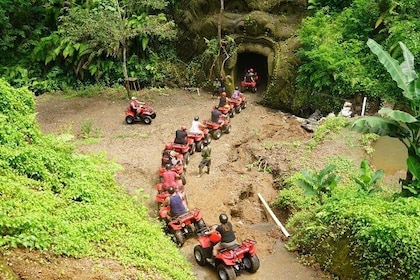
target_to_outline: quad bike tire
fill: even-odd
[[[235,109],[236,113],[238,114],[242,111],[242,107],[240,106],[236,106]]]
[[[201,219],[195,224],[195,228],[197,232],[198,231],[206,227],[206,225],[203,219]]]
[[[125,119],[127,124],[133,124],[134,122],[134,117],[129,115],[128,117],[127,115]]]
[[[183,247],[182,246],[185,242],[185,238],[181,230],[176,230],[174,234],[176,239],[176,243],[179,247]]]
[[[180,174],[180,178],[181,180],[183,185],[187,184],[186,183],[186,177],[184,173],[182,173]]]
[[[196,245],[194,248],[194,257],[197,263],[201,266],[205,266],[207,263],[203,248],[199,245]]]
[[[256,93],[257,91],[257,87],[253,87],[252,90],[253,93]]]
[[[229,117],[232,118],[236,115],[235,109],[232,108],[229,113]]]
[[[205,137],[204,141],[205,141],[209,144],[210,144],[212,140],[212,136],[209,134],[208,133]]]
[[[249,272],[250,273],[254,273],[258,270],[260,266],[260,262],[258,256],[256,255],[252,256],[248,256],[244,257],[243,261],[244,267],[245,265],[245,270]]]
[[[142,119],[144,124],[150,125],[152,122],[152,118],[148,116],[144,116],[146,117],[142,117],[144,118]]]
[[[230,124],[226,125],[223,129],[223,133],[228,134],[231,132],[231,128],[232,129]]]
[[[191,154],[189,155],[193,155],[195,153],[196,149],[196,144],[194,143],[192,143],[190,149],[189,153]]]
[[[247,107],[247,101],[244,101],[241,105],[243,110],[244,109]]]
[[[222,131],[219,129],[215,129],[217,130],[212,131],[212,136],[214,140],[216,140],[220,139],[221,135],[222,135]]]
[[[234,268],[230,266],[226,266],[226,265],[222,263],[218,265],[216,269],[217,269],[217,273],[219,277],[219,279],[224,280],[232,280],[236,279],[236,274]]]
[[[188,152],[184,154],[183,153],[184,160],[184,162],[187,166],[189,164],[190,158],[190,153]]]
[[[202,140],[196,143],[196,150],[197,152],[201,152],[204,147],[203,141]]]

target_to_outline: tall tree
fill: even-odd
[[[144,0],[140,1],[130,0],[101,0],[96,2],[88,8],[79,5],[73,6],[69,9],[67,14],[62,17],[59,32],[67,46],[76,46],[83,43],[85,52],[79,59],[78,65],[87,68],[95,57],[109,56],[118,58],[121,62],[124,79],[128,79],[127,62],[127,58],[130,44],[130,40],[140,40],[143,50],[145,50],[150,40],[170,40],[174,38],[176,33],[174,23],[168,19],[162,12],[168,3],[167,1],[148,1]]]

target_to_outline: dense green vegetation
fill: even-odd
[[[142,201],[141,193],[136,197],[129,197],[115,181],[114,174],[120,166],[107,160],[104,154],[90,155],[76,154],[71,147],[50,136],[43,135],[35,121],[34,100],[33,93],[23,88],[15,89],[0,78],[0,163],[1,167],[0,172],[0,247],[4,249],[22,247],[50,251],[56,254],[75,257],[108,258],[118,260],[124,265],[139,267],[139,279],[154,278],[157,272],[162,279],[193,279],[189,263],[181,255],[171,240],[164,235],[158,222],[151,220]]]
[[[387,101],[397,101],[401,99],[397,87],[388,77],[386,72],[366,45],[367,38],[373,38],[392,54],[394,58],[400,60],[403,54],[398,47],[398,41],[403,41],[416,57],[420,57],[420,48],[417,42],[420,40],[420,21],[417,15],[420,4],[419,0],[396,1],[392,0],[352,0],[346,1],[315,0],[309,1],[314,15],[305,19],[298,33],[303,48],[298,53],[302,63],[298,71],[297,84],[297,90],[302,96],[306,96],[313,109],[320,109],[327,113],[334,109],[341,108],[344,99],[350,99],[366,97],[370,100]],[[418,62],[414,67],[419,68]],[[326,94],[332,98],[325,98]]]
[[[401,196],[399,192],[382,183],[383,171],[371,168],[364,160],[358,169],[352,161],[343,157],[339,159],[330,158],[323,170],[312,170],[311,167],[295,174],[286,180],[285,188],[281,191],[277,200],[273,204],[282,209],[287,209],[291,214],[286,225],[292,234],[287,244],[288,248],[313,257],[327,270],[344,279],[419,279],[420,255],[420,202],[419,198]],[[343,119],[339,117],[330,117],[320,128],[324,135],[339,133],[347,135],[348,129],[343,126]],[[322,137],[318,136],[318,144],[322,142]]]

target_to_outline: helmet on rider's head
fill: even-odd
[[[221,94],[221,96],[226,97],[226,92],[223,91]]]
[[[182,125],[184,126],[181,126],[181,130],[185,131],[186,130],[187,130],[186,126]]]
[[[134,96],[130,98],[132,99],[130,100],[136,100],[138,99]]]
[[[238,90],[240,88],[237,86],[236,85],[235,90]]]
[[[223,213],[219,215],[219,220],[222,224],[226,224],[228,220],[228,218],[226,214]]]
[[[175,193],[175,191],[174,187],[170,186],[168,188],[168,193],[171,194]]]
[[[197,117],[196,115],[194,118],[194,121],[198,121],[199,119],[198,115]]]
[[[254,71],[252,67],[251,69],[250,67],[249,72],[253,73]]]
[[[170,170],[172,166],[170,165],[172,164],[166,164],[165,166],[166,170]]]
[[[204,146],[206,146],[210,143],[206,140],[204,140],[203,143]]]

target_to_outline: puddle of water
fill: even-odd
[[[401,170],[406,170],[407,168],[406,162],[408,155],[406,147],[396,138],[386,136],[382,136],[372,145],[375,150],[372,156],[373,160],[373,164],[376,169],[383,169],[386,175],[392,175]]]

